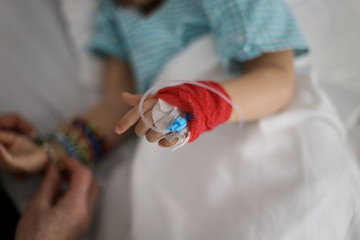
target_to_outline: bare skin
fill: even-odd
[[[243,64],[247,73],[237,78],[221,83],[234,102],[238,105],[242,112],[244,121],[253,121],[277,112],[284,108],[292,99],[294,84],[293,52],[290,50],[286,51],[265,54],[258,58]],[[138,105],[142,95],[129,94],[133,91],[133,79],[131,69],[127,63],[113,58],[108,58],[105,70],[104,98],[93,108],[85,114],[85,118],[96,125],[101,133],[105,134],[112,147],[125,137],[125,132],[134,125],[136,135],[141,136],[145,136],[149,142],[157,142],[163,135],[152,130],[139,118]],[[44,160],[44,152],[35,145],[27,142],[32,140],[15,135],[10,137],[8,133],[0,132],[0,159],[3,166],[12,166],[7,170],[17,171],[17,170],[29,172],[39,171],[44,168],[48,162]],[[144,111],[148,121],[152,122],[151,110],[158,101],[150,96],[144,103]],[[159,146],[166,147],[170,147],[176,144],[177,140],[170,142],[165,139],[158,141]],[[54,147],[62,158],[66,158],[67,154],[60,145],[53,143]],[[33,158],[32,167],[29,167],[29,162],[23,161],[24,152]],[[235,122],[241,120],[234,110],[228,122]],[[116,124],[116,135],[113,128]],[[22,143],[23,149],[18,143]],[[18,141],[14,138],[19,137]]]
[[[113,58],[107,58],[104,73],[104,90],[103,97],[100,102],[84,114],[84,118],[95,125],[100,133],[105,136],[111,146],[114,146],[126,137],[115,134],[114,127],[116,123],[130,108],[121,97],[121,92],[133,92],[133,79],[131,70],[128,64],[120,60]],[[0,129],[0,169],[15,172],[38,172],[44,169],[49,162],[44,150],[34,143],[32,139],[16,132],[10,132],[9,130],[16,130],[21,127],[25,129],[26,133],[30,134],[36,131],[23,121],[19,126],[18,120],[13,117],[14,127],[13,129],[4,130],[5,128]],[[58,143],[51,143],[56,150],[59,157],[63,159],[68,157],[64,149]],[[6,120],[5,125],[9,126]]]
[[[265,54],[256,59],[250,61],[243,64],[246,74],[237,78],[221,83],[234,102],[238,105],[242,112],[244,121],[252,121],[270,115],[279,111],[287,105],[292,97],[294,84],[293,54],[292,50],[278,52]],[[157,142],[162,136],[162,134],[149,129],[140,118],[137,108],[142,95],[135,95],[131,94],[134,90],[132,83],[134,83],[130,65],[124,61],[109,57],[106,61],[104,76],[105,80],[104,89],[104,96],[101,101],[83,116],[97,126],[99,131],[107,138],[111,146],[115,145],[125,137],[125,132],[134,124],[136,136],[145,136],[149,142]],[[150,13],[163,4],[164,0],[113,0],[117,4],[139,8],[145,15]],[[20,155],[13,151],[10,153],[3,146],[0,150],[0,158],[5,165],[10,160],[20,162],[25,162],[15,157]],[[151,113],[152,107],[156,104],[157,100],[150,97],[145,102],[145,115],[150,123],[152,122]],[[60,156],[67,157],[66,153],[62,147],[56,143],[52,143]],[[165,138],[158,142],[160,146],[167,147],[173,146],[177,141],[168,142]],[[235,122],[241,120],[234,110],[228,122]],[[45,168],[47,161],[39,167],[37,169]],[[115,134],[113,128],[116,124],[117,135]],[[32,152],[39,152],[39,149],[34,148]],[[39,154],[39,159],[43,159],[43,154]],[[28,153],[32,149],[27,149]]]
[[[21,133],[30,137],[34,137],[38,134],[34,126],[32,126],[29,122],[19,115],[15,113],[7,113],[9,114],[4,114],[0,115],[0,131],[3,130],[12,131],[16,132]]]
[[[75,159],[65,159],[64,163],[65,171],[67,174],[67,181],[69,185],[68,189],[64,192],[60,192],[60,184],[64,180],[62,175],[52,163],[48,168],[46,175],[39,190],[29,203],[18,224],[16,232],[15,240],[74,240],[79,238],[90,226],[93,212],[98,196],[99,186],[93,178],[90,170]]]
[[[237,78],[223,82],[222,85],[229,95],[234,103],[241,109],[244,121],[251,121],[259,119],[277,112],[281,110],[289,103],[293,95],[294,83],[293,50],[265,54],[254,60],[244,63],[246,74]],[[125,102],[134,107],[129,112],[122,117],[116,126],[116,132],[121,135],[128,130],[131,126],[135,125],[135,133],[139,136],[145,136],[149,142],[157,142],[163,135],[152,130],[141,120],[138,109],[138,104],[142,96],[125,93],[122,96]],[[152,122],[152,109],[158,101],[150,96],[144,103],[144,112],[148,121]],[[176,144],[176,140],[172,142],[168,142],[165,138],[159,141],[159,146],[170,147]],[[236,122],[240,120],[237,113],[234,109],[228,122]]]

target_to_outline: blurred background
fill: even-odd
[[[98,98],[99,88],[100,63],[88,56],[84,49],[90,35],[89,24],[89,17],[96,4],[96,0],[0,0],[0,113],[16,110],[21,112],[43,132],[47,132],[72,113],[79,112],[91,105]],[[303,30],[311,48],[313,65],[317,73],[319,82],[326,91],[333,102],[347,130],[349,146],[360,159],[360,6],[360,0],[287,0],[289,5]],[[1,190],[0,215],[8,225],[1,227],[2,231],[8,230],[9,234],[5,239],[10,239],[14,230],[18,215],[16,209]],[[44,99],[52,99],[44,106]],[[9,94],[16,89],[17,95]],[[57,89],[51,93],[46,89]],[[17,207],[23,209],[26,203]],[[65,99],[63,93],[68,94]]]

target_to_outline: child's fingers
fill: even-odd
[[[146,135],[150,128],[141,120],[140,120],[135,127],[135,134],[140,137]],[[144,114],[145,117],[147,121],[151,124],[153,124],[152,114],[152,110],[149,110],[148,112]]]
[[[149,130],[146,134],[146,139],[150,142],[154,142],[158,141],[162,136],[163,138],[163,134],[158,132],[151,129],[152,130]]]
[[[136,106],[129,111],[117,124],[115,129],[116,133],[121,134],[127,130],[133,125],[137,123],[140,119],[139,108],[137,104]],[[158,100],[156,99],[151,99],[146,101],[145,101],[143,105],[143,111],[144,113],[148,111],[154,107]]]
[[[143,95],[141,94],[132,94],[127,92],[123,92],[122,95],[123,100],[129,105],[134,107],[136,105],[139,103]]]
[[[171,147],[175,145],[178,141],[178,138],[173,139],[172,141],[168,141],[168,140],[164,138],[165,139],[160,140],[159,142],[159,146],[166,147]]]
[[[123,100],[129,105],[131,106],[135,106],[140,103],[141,99],[143,96],[143,94],[132,94],[127,92],[123,92],[122,95]],[[153,98],[153,95],[148,95],[145,100],[149,100],[149,99]]]

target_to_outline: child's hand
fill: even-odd
[[[126,103],[133,107],[116,125],[116,133],[121,134],[128,130],[132,126],[136,124],[135,128],[135,132],[137,136],[146,136],[146,139],[150,142],[155,142],[159,140],[164,135],[149,128],[142,120],[139,113],[139,103],[142,97],[141,93],[137,95],[128,93],[123,93],[122,96]],[[143,108],[144,115],[148,121],[152,124],[153,123],[152,114],[152,110],[158,101],[159,100],[153,97],[154,96],[150,96],[144,101]],[[178,140],[176,139],[170,142],[165,139],[161,139],[158,144],[164,147],[170,147],[176,144]]]
[[[7,170],[13,172],[36,172],[40,171],[45,168],[48,158],[46,152],[29,138],[24,135],[6,131],[0,131],[0,170]]]

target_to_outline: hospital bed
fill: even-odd
[[[82,112],[99,98],[99,80],[101,73],[101,63],[91,57],[84,51],[84,47],[90,36],[90,31],[88,25],[89,16],[95,5],[95,1],[85,0],[74,1],[70,0],[55,1],[37,0],[3,0],[0,4],[0,112],[18,111],[35,124],[41,133],[48,133],[69,116]],[[349,146],[360,159],[360,48],[358,44],[360,34],[356,23],[360,21],[360,4],[358,0],[288,0],[289,4],[303,29],[311,48],[313,65],[316,69],[319,82],[329,95],[347,131]],[[115,152],[97,171],[100,181],[106,183],[114,170],[130,163],[117,159],[130,159],[135,145],[134,141],[130,141],[127,146]],[[16,186],[22,183],[12,182],[11,177],[4,173],[9,193],[20,210],[24,209],[28,200],[32,195],[34,191],[22,191]],[[124,214],[127,210],[114,209],[112,213],[97,216],[95,222],[100,228],[103,221],[102,216],[110,218],[114,215]],[[41,178],[39,176],[34,178],[29,189],[35,189]],[[116,222],[113,227],[121,226],[126,229],[126,223]],[[99,232],[96,236],[106,239],[106,233]],[[126,177],[119,179],[119,184],[126,184]],[[109,191],[106,197],[111,198]]]

